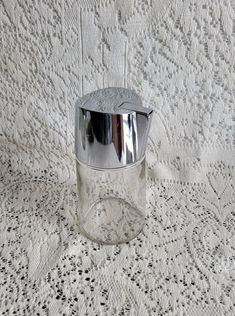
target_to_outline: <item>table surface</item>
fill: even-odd
[[[234,3],[227,1],[180,1],[127,1],[121,0],[54,2],[36,1],[33,5],[28,1],[3,0],[0,4],[1,71],[0,90],[1,97],[0,130],[0,315],[141,315],[222,315],[231,316],[235,314],[235,184],[234,161],[235,156],[234,99]],[[79,210],[79,198],[77,194],[74,154],[74,105],[79,96],[96,89],[109,86],[131,87],[142,97],[144,105],[154,109],[154,116],[147,149],[147,199],[146,222],[143,232],[131,242],[116,246],[99,245],[83,237],[76,229],[76,214]]]

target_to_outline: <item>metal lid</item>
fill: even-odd
[[[141,98],[132,90],[116,87],[109,87],[111,88],[100,89],[85,95],[76,102],[75,123],[75,152],[77,160],[87,165],[97,168],[120,168],[135,163],[143,158],[145,154],[147,139],[153,111],[142,106]]]

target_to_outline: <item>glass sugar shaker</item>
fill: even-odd
[[[141,98],[132,90],[116,87],[110,87],[97,90],[85,95],[76,102],[75,121],[75,148],[76,160],[77,182],[80,204],[78,215],[78,225],[82,234],[99,243],[116,244],[129,241],[140,233],[144,225],[146,201],[146,195],[145,154],[148,135],[153,111],[142,106]]]

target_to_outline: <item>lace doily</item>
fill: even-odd
[[[161,0],[45,1],[1,0],[0,5],[1,78],[0,83],[0,255],[0,315],[142,315],[219,315],[231,316],[235,314],[235,230],[234,115],[234,2],[213,0],[165,1]],[[143,99],[143,105],[154,109],[155,113],[147,151],[148,176],[146,225],[142,234],[129,243],[117,246],[101,246],[90,241],[77,232],[74,224],[79,206],[76,185],[74,150],[74,103],[83,94],[108,86],[128,87],[136,91]]]

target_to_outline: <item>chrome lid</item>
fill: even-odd
[[[100,89],[85,95],[76,102],[75,121],[75,152],[77,160],[87,165],[97,168],[120,168],[135,163],[143,158],[145,154],[147,139],[152,117],[153,111],[142,106],[141,98],[132,90],[116,87],[109,87],[111,88]]]

